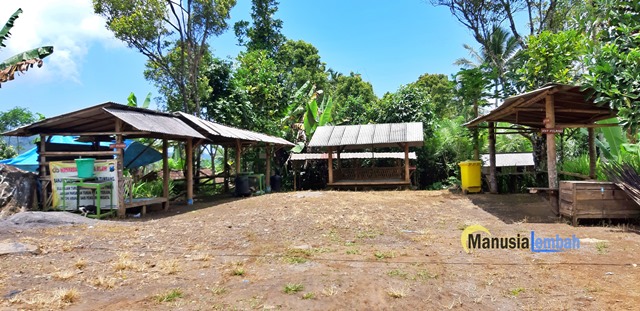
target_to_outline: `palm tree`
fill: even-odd
[[[3,61],[0,65],[0,84],[14,79],[15,72],[25,73],[29,68],[32,68],[34,64],[41,68],[43,63],[42,59],[53,53],[53,46],[44,46],[38,48],[32,49],[15,55]],[[18,9],[8,20],[0,31],[0,47],[6,47],[4,41],[9,38],[11,29],[14,25],[15,21],[22,12],[22,9]]]
[[[497,106],[498,98],[506,97],[507,89],[505,74],[508,66],[514,57],[519,48],[519,44],[518,40],[502,27],[498,26],[494,26],[493,30],[479,54],[473,47],[465,44],[463,47],[468,50],[473,60],[462,58],[459,59],[453,64],[468,68],[476,68],[484,65],[489,69],[494,83],[494,96]]]

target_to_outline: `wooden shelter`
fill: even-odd
[[[617,111],[611,109],[606,105],[596,105],[590,95],[590,90],[584,90],[579,86],[556,84],[551,84],[530,92],[507,98],[503,104],[486,115],[475,118],[464,125],[470,128],[482,127],[482,124],[487,123],[489,132],[489,180],[490,192],[497,193],[496,170],[496,153],[495,148],[496,134],[502,134],[496,129],[503,129],[510,133],[521,131],[528,132],[540,132],[547,135],[547,154],[548,188],[539,190],[551,192],[557,196],[558,186],[556,159],[556,144],[555,135],[568,128],[587,128],[590,164],[590,177],[595,178],[596,153],[594,127],[618,126],[618,123],[602,124],[596,122],[616,117]],[[504,122],[513,124],[519,127],[498,128],[496,122]]]
[[[409,147],[423,146],[423,126],[421,122],[411,123],[375,124],[338,126],[322,126],[317,128],[308,146],[319,148],[326,148],[328,164],[328,181],[327,186],[332,187],[375,186],[410,186]],[[372,153],[375,148],[391,148],[402,148],[404,154],[402,166],[384,167],[342,167],[342,154],[344,150],[363,149],[369,149]],[[334,169],[334,151],[337,165]]]
[[[168,140],[185,141],[187,146],[187,201],[191,204],[193,197],[193,167],[191,163],[193,147],[208,141],[204,136],[174,115],[150,110],[109,102],[39,121],[3,134],[9,136],[27,136],[40,135],[40,169],[39,173],[43,188],[42,198],[43,206],[46,210],[50,201],[47,188],[52,186],[51,176],[48,167],[49,162],[62,158],[67,159],[80,157],[111,158],[116,160],[118,181],[116,188],[118,193],[117,213],[120,217],[124,216],[127,208],[162,203],[166,210],[169,205],[169,191]],[[123,177],[123,142],[124,138],[151,138],[162,139],[163,153],[163,196],[146,200],[139,200],[127,199],[125,195],[125,181]],[[53,135],[65,135],[78,136],[94,140],[115,138],[114,148],[109,150],[81,150],[51,151],[47,150],[48,137]]]
[[[270,189],[271,163],[272,156],[276,148],[287,146],[294,146],[294,144],[282,138],[228,126],[201,119],[195,116],[181,112],[177,112],[176,115],[190,126],[209,139],[213,143],[224,147],[224,162],[227,163],[228,153],[228,148],[236,148],[235,168],[236,174],[241,173],[241,154],[248,146],[261,146],[265,148],[265,156],[266,160],[265,171],[265,183],[266,189]],[[225,180],[225,191],[228,191],[228,179],[230,174],[226,165],[224,174]]]

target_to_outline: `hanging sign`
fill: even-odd
[[[563,133],[563,128],[542,128],[541,131],[542,134],[559,134]]]

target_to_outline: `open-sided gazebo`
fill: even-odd
[[[49,163],[58,159],[65,159],[83,157],[115,159],[117,175],[117,185],[113,185],[117,194],[117,213],[120,217],[124,216],[127,208],[162,203],[164,208],[168,209],[169,191],[168,140],[173,140],[186,142],[187,148],[187,201],[192,203],[193,195],[193,169],[190,161],[193,147],[208,140],[204,136],[174,115],[141,108],[127,106],[111,102],[94,106],[42,120],[3,134],[9,136],[27,136],[40,135],[40,165],[39,176],[42,183],[42,200],[44,209],[48,208],[48,204],[51,200],[47,190],[53,183],[49,169]],[[161,139],[163,143],[163,197],[138,200],[127,199],[125,195],[125,181],[123,177],[124,145],[122,141],[126,138],[152,138]],[[115,144],[108,150],[79,150],[51,151],[47,150],[48,138],[53,135],[79,136],[94,141],[115,138]]]
[[[308,146],[319,148],[326,148],[328,164],[328,181],[327,186],[332,187],[349,186],[410,186],[409,157],[409,147],[423,146],[423,125],[420,121],[411,123],[398,123],[334,126],[322,126],[317,128]],[[343,168],[341,162],[341,155],[344,150],[367,149],[372,152],[377,148],[402,148],[404,155],[404,166],[382,167],[359,167]],[[334,152],[336,152],[337,168],[333,166]]]
[[[536,90],[507,98],[502,105],[493,110],[488,114],[472,120],[464,125],[470,128],[481,128],[485,122],[489,131],[489,160],[490,164],[489,177],[489,186],[492,193],[497,193],[496,170],[496,153],[495,148],[496,134],[502,134],[496,129],[504,129],[511,133],[521,130],[529,132],[540,132],[546,135],[547,141],[547,155],[548,189],[540,189],[557,193],[558,185],[556,161],[556,142],[555,135],[568,128],[588,128],[588,138],[590,165],[589,178],[595,178],[596,157],[594,128],[614,126],[618,126],[617,123],[600,124],[596,122],[616,117],[616,111],[611,109],[606,105],[598,105],[594,103],[590,90],[585,90],[579,86],[556,84],[550,84]],[[504,122],[521,126],[500,128],[496,126],[496,122]]]

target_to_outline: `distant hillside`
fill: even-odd
[[[6,142],[17,150],[19,154],[24,152],[36,146],[34,142],[34,141],[37,137],[38,136],[26,137],[5,136],[1,136],[0,139],[4,140]]]

